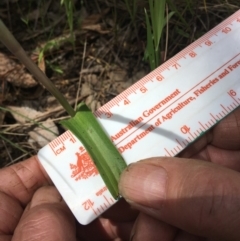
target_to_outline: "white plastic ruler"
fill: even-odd
[[[240,105],[240,10],[234,14],[158,68],[143,78],[95,112],[96,117],[119,150],[127,164],[146,158],[156,156],[175,156],[191,143]],[[93,163],[89,157],[80,141],[69,131],[67,131],[39,151],[38,158],[77,219],[82,224],[88,224],[116,202],[111,195]]]

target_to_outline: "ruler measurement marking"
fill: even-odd
[[[237,104],[234,102],[231,104],[235,107],[237,107]]]
[[[223,116],[220,112],[219,114],[221,117],[222,119],[223,117]]]
[[[221,104],[221,106],[226,112],[227,113],[228,113],[227,109]]]
[[[108,119],[115,115],[115,108],[125,108],[128,104],[131,105],[135,100],[135,95],[139,95],[140,97],[145,97],[145,93],[152,90],[156,85],[157,87],[169,77],[177,73],[178,70],[186,67],[186,63],[188,64],[192,59],[198,61],[198,55],[207,54],[209,47],[213,53],[217,53],[214,49],[216,44],[217,47],[223,43],[223,47],[227,45],[225,38],[231,38],[236,32],[233,31],[240,31],[240,11],[238,11],[222,23],[217,26],[192,44],[183,50],[177,55],[158,68],[150,74],[144,77],[121,94],[117,96],[111,101],[100,108],[94,113],[97,118],[102,119],[100,118]],[[206,132],[205,126],[211,127],[228,114],[230,111],[239,106],[240,100],[238,93],[236,96],[230,90],[225,93],[231,97],[230,102],[225,103],[224,98],[226,96],[215,96],[219,98],[218,104],[209,104],[218,108],[216,108],[212,108],[213,112],[216,109],[217,113],[200,112],[198,113],[204,113],[202,119],[201,117],[197,120],[192,116],[187,124],[191,130],[186,133],[186,139],[175,139],[175,144],[166,142],[162,155],[168,156],[172,156],[171,153],[176,154],[189,144],[192,140]],[[187,94],[193,96],[196,100],[198,96],[195,97],[194,93],[201,84],[213,75],[222,69],[231,61],[237,58],[240,54],[239,52],[233,59],[226,63],[206,78],[200,81],[193,87],[189,84],[188,92],[184,91],[184,93],[174,98],[170,105],[167,103],[165,108],[152,116],[148,119],[145,125],[149,124],[162,113],[175,105],[178,101],[182,101]],[[85,224],[93,219],[92,215],[97,216],[114,203],[117,202],[111,198],[97,199],[100,197],[94,197],[93,201],[97,200],[99,206],[95,210],[92,203],[91,208],[93,212],[89,212],[86,217],[83,212],[79,217],[79,222],[82,219]],[[75,138],[75,136],[71,136],[71,132],[66,133],[66,135],[64,135],[49,144],[48,147],[54,153],[60,145],[64,145],[66,140],[70,139],[70,144],[75,143],[71,138]],[[138,123],[139,127],[122,140],[123,141],[128,137],[141,128],[145,124]],[[230,59],[233,49],[229,48],[229,54],[228,52],[228,48],[222,48],[226,50],[226,55]],[[173,133],[177,134],[179,130],[176,124],[173,128]],[[86,185],[90,182],[95,182],[92,177],[91,179],[85,181]],[[81,192],[85,195],[89,193],[89,189]],[[220,89],[217,84],[215,89],[221,94]],[[134,114],[127,116],[134,120]],[[177,120],[173,118],[173,123],[177,124]],[[181,86],[178,86],[179,90],[182,91]],[[231,83],[226,83],[226,85],[231,86]],[[211,93],[215,94],[213,89]],[[66,151],[70,152],[71,148]]]
[[[165,147],[164,149],[171,158],[171,155],[167,149]]]
[[[198,128],[200,129],[196,131],[198,131],[199,135],[203,132],[204,132],[201,128],[201,127]]]
[[[204,130],[206,131],[206,129],[202,123],[200,121],[199,123]]]
[[[230,90],[228,93],[229,96],[236,102],[237,102],[238,105],[239,103],[235,98],[235,97],[237,94],[234,90]],[[238,100],[240,100],[239,97]],[[233,104],[235,104],[234,102]]]
[[[182,142],[184,147],[188,146],[187,145],[183,140]]]
[[[222,31],[223,28],[229,25],[229,23],[234,22],[232,21],[236,20],[236,16],[238,16],[238,12],[237,12],[234,14],[225,21],[216,26],[215,28],[211,30],[193,43],[187,47],[183,50],[178,53],[181,54],[185,51],[186,52],[193,48],[195,49],[196,46],[198,46],[204,42],[203,40],[208,39],[209,39],[216,33]],[[164,69],[162,70],[168,69],[169,71],[168,67],[166,67],[167,62],[173,59],[177,59],[178,56],[174,56],[164,64],[157,69],[150,73],[153,75],[156,75],[156,71],[160,69],[160,70]],[[149,76],[150,75],[146,75],[143,79],[139,80],[142,81],[148,78]],[[129,88],[129,89],[131,92],[134,87],[135,89],[135,83],[133,86]],[[122,98],[121,94],[120,93],[119,98]],[[107,105],[109,105],[111,101],[106,104]]]
[[[178,139],[175,139],[177,142],[181,147],[182,148],[183,147],[181,143]],[[184,146],[185,146],[185,145],[184,144]]]
[[[126,139],[141,128],[146,125],[155,118],[163,112],[168,109],[174,104],[189,93],[203,82],[209,78],[214,74],[225,66],[234,59],[240,55],[240,53],[238,53],[228,61],[216,70],[206,77],[193,87],[189,90],[184,93],[180,96],[174,101],[170,104],[168,105],[160,111],[158,112],[150,118],[148,120],[133,131],[128,133],[129,134],[124,137],[126,138],[121,139],[119,142],[115,143],[116,146],[123,142]]]
[[[224,111],[222,109],[222,113],[224,117],[226,115]]]
[[[96,210],[94,209],[92,205],[90,207],[95,215],[96,216],[98,216],[98,214]]]
[[[104,198],[109,205],[111,205],[109,201],[106,197],[107,196],[103,195]]]
[[[189,131],[190,136],[194,139],[194,137],[192,133],[190,132]]]
[[[210,114],[215,121],[216,123],[217,120],[213,114],[211,112]]]
[[[185,139],[186,144],[185,142],[184,145],[185,143],[185,147],[188,146],[189,143],[188,140]]]

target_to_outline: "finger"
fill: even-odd
[[[35,240],[49,240],[68,241],[72,241],[76,240],[75,220],[58,192],[54,187],[50,186],[41,188],[37,190],[32,199],[30,204],[28,205],[21,218],[18,225],[15,230],[12,241]]]
[[[210,145],[206,145],[203,149],[199,148],[194,150],[191,146],[185,151],[178,156],[182,157],[193,158],[195,159],[208,161],[234,170],[240,172],[240,164],[239,160],[240,154],[240,150],[227,150],[219,148],[217,148],[214,146]],[[192,145],[197,147],[196,143]]]
[[[0,241],[11,241],[12,237],[12,235],[0,235]]]
[[[206,238],[194,235],[191,234],[183,231],[179,231],[177,235],[176,236],[173,241],[207,241]]]
[[[98,219],[86,226],[79,225],[77,229],[78,236],[80,240],[113,240],[119,238],[123,240],[129,240],[131,230],[134,222],[138,214],[137,210],[132,208],[124,199],[122,199],[100,216],[102,217]],[[91,231],[94,230],[94,232]]]
[[[240,150],[240,108],[236,110],[220,122],[214,128],[209,131],[204,135],[193,143],[187,148],[179,154],[179,156],[184,157],[190,157],[196,154],[204,148],[209,144],[219,148],[233,150]]]
[[[214,129],[213,127],[211,144],[217,147],[232,150],[240,150],[240,108],[237,109],[237,110],[233,112],[219,123]]]
[[[122,198],[119,202],[112,206],[112,207],[102,214],[103,219],[104,218],[109,219],[115,222],[129,222],[135,220],[138,215],[139,212],[130,205],[123,199]]]
[[[177,229],[152,217],[143,213],[140,213],[135,223],[132,231],[130,240],[133,241],[147,241],[145,240],[157,241],[161,240],[166,241],[173,241],[175,236],[176,236],[177,230]]]
[[[34,193],[38,188],[42,186],[51,184],[50,180],[46,173],[39,163],[36,157],[32,157],[27,160],[2,169],[0,171],[0,191],[6,193],[7,195],[16,199],[24,206],[30,201]]]
[[[80,225],[77,229],[77,237],[82,241],[99,241],[122,240],[129,240],[131,231],[133,226],[133,222],[115,222],[109,219],[104,218],[100,218],[85,226]]]
[[[119,186],[120,193],[136,207],[141,211],[170,224],[193,234],[213,238],[220,240],[240,240],[240,232],[239,228],[240,222],[240,177],[239,173],[208,162],[204,162],[193,160],[174,158],[153,158],[130,165],[122,174]]]
[[[240,149],[239,151],[231,150],[226,150],[218,148],[215,147],[210,145],[211,146],[208,146],[195,155],[192,156],[192,157],[197,159],[210,161],[216,164],[232,169],[236,171],[240,172],[240,160],[239,162],[240,154]]]
[[[0,192],[0,241],[1,241],[1,235],[12,235],[15,229],[22,214],[23,210],[23,209],[19,202],[16,200],[10,197],[6,194],[2,192]]]

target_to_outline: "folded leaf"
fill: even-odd
[[[115,199],[119,199],[118,182],[122,171],[126,168],[126,164],[123,158],[115,146],[109,138],[91,111],[85,104],[81,104],[79,107],[77,112],[74,117],[70,118],[71,119],[61,121],[61,124],[70,130],[82,143],[91,157],[110,192]]]

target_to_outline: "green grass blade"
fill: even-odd
[[[14,147],[18,149],[23,152],[23,153],[28,154],[28,152],[22,148],[17,144],[12,142],[3,136],[4,135],[1,135],[5,133],[0,132],[0,138]]]
[[[64,120],[60,122],[60,123],[74,133],[76,136],[82,143],[91,157],[110,192],[115,199],[118,199],[119,195],[118,188],[118,182],[122,171],[126,168],[126,164],[124,160],[113,143],[111,141],[100,125],[91,111],[85,104],[81,104],[76,115],[72,118],[68,120]]]
[[[145,59],[147,59],[148,57],[149,61],[150,67],[152,70],[155,69],[156,65],[155,53],[155,49],[154,47],[152,30],[148,14],[146,10],[147,9],[144,9],[145,13],[147,28],[147,46],[145,54]]]
[[[190,28],[190,27],[186,20],[182,17],[182,12],[181,14],[176,6],[176,2],[174,5],[172,2],[172,0],[167,0],[167,4],[168,4],[170,9],[175,13],[180,20],[183,25],[188,29]]]
[[[166,1],[164,0],[160,0],[162,1],[155,0],[154,3],[154,7],[152,15],[151,13],[152,19],[152,23],[154,36],[155,46],[155,50],[157,51],[159,47],[161,36],[165,21],[165,7]]]
[[[44,129],[55,135],[56,135],[58,134],[54,132],[50,129],[46,127],[42,124],[37,121],[34,120],[16,111],[12,110],[8,108],[2,107],[0,105],[0,110],[6,111],[12,113],[14,113],[24,118],[30,122],[42,128],[43,129]],[[2,133],[4,133],[3,131]]]

